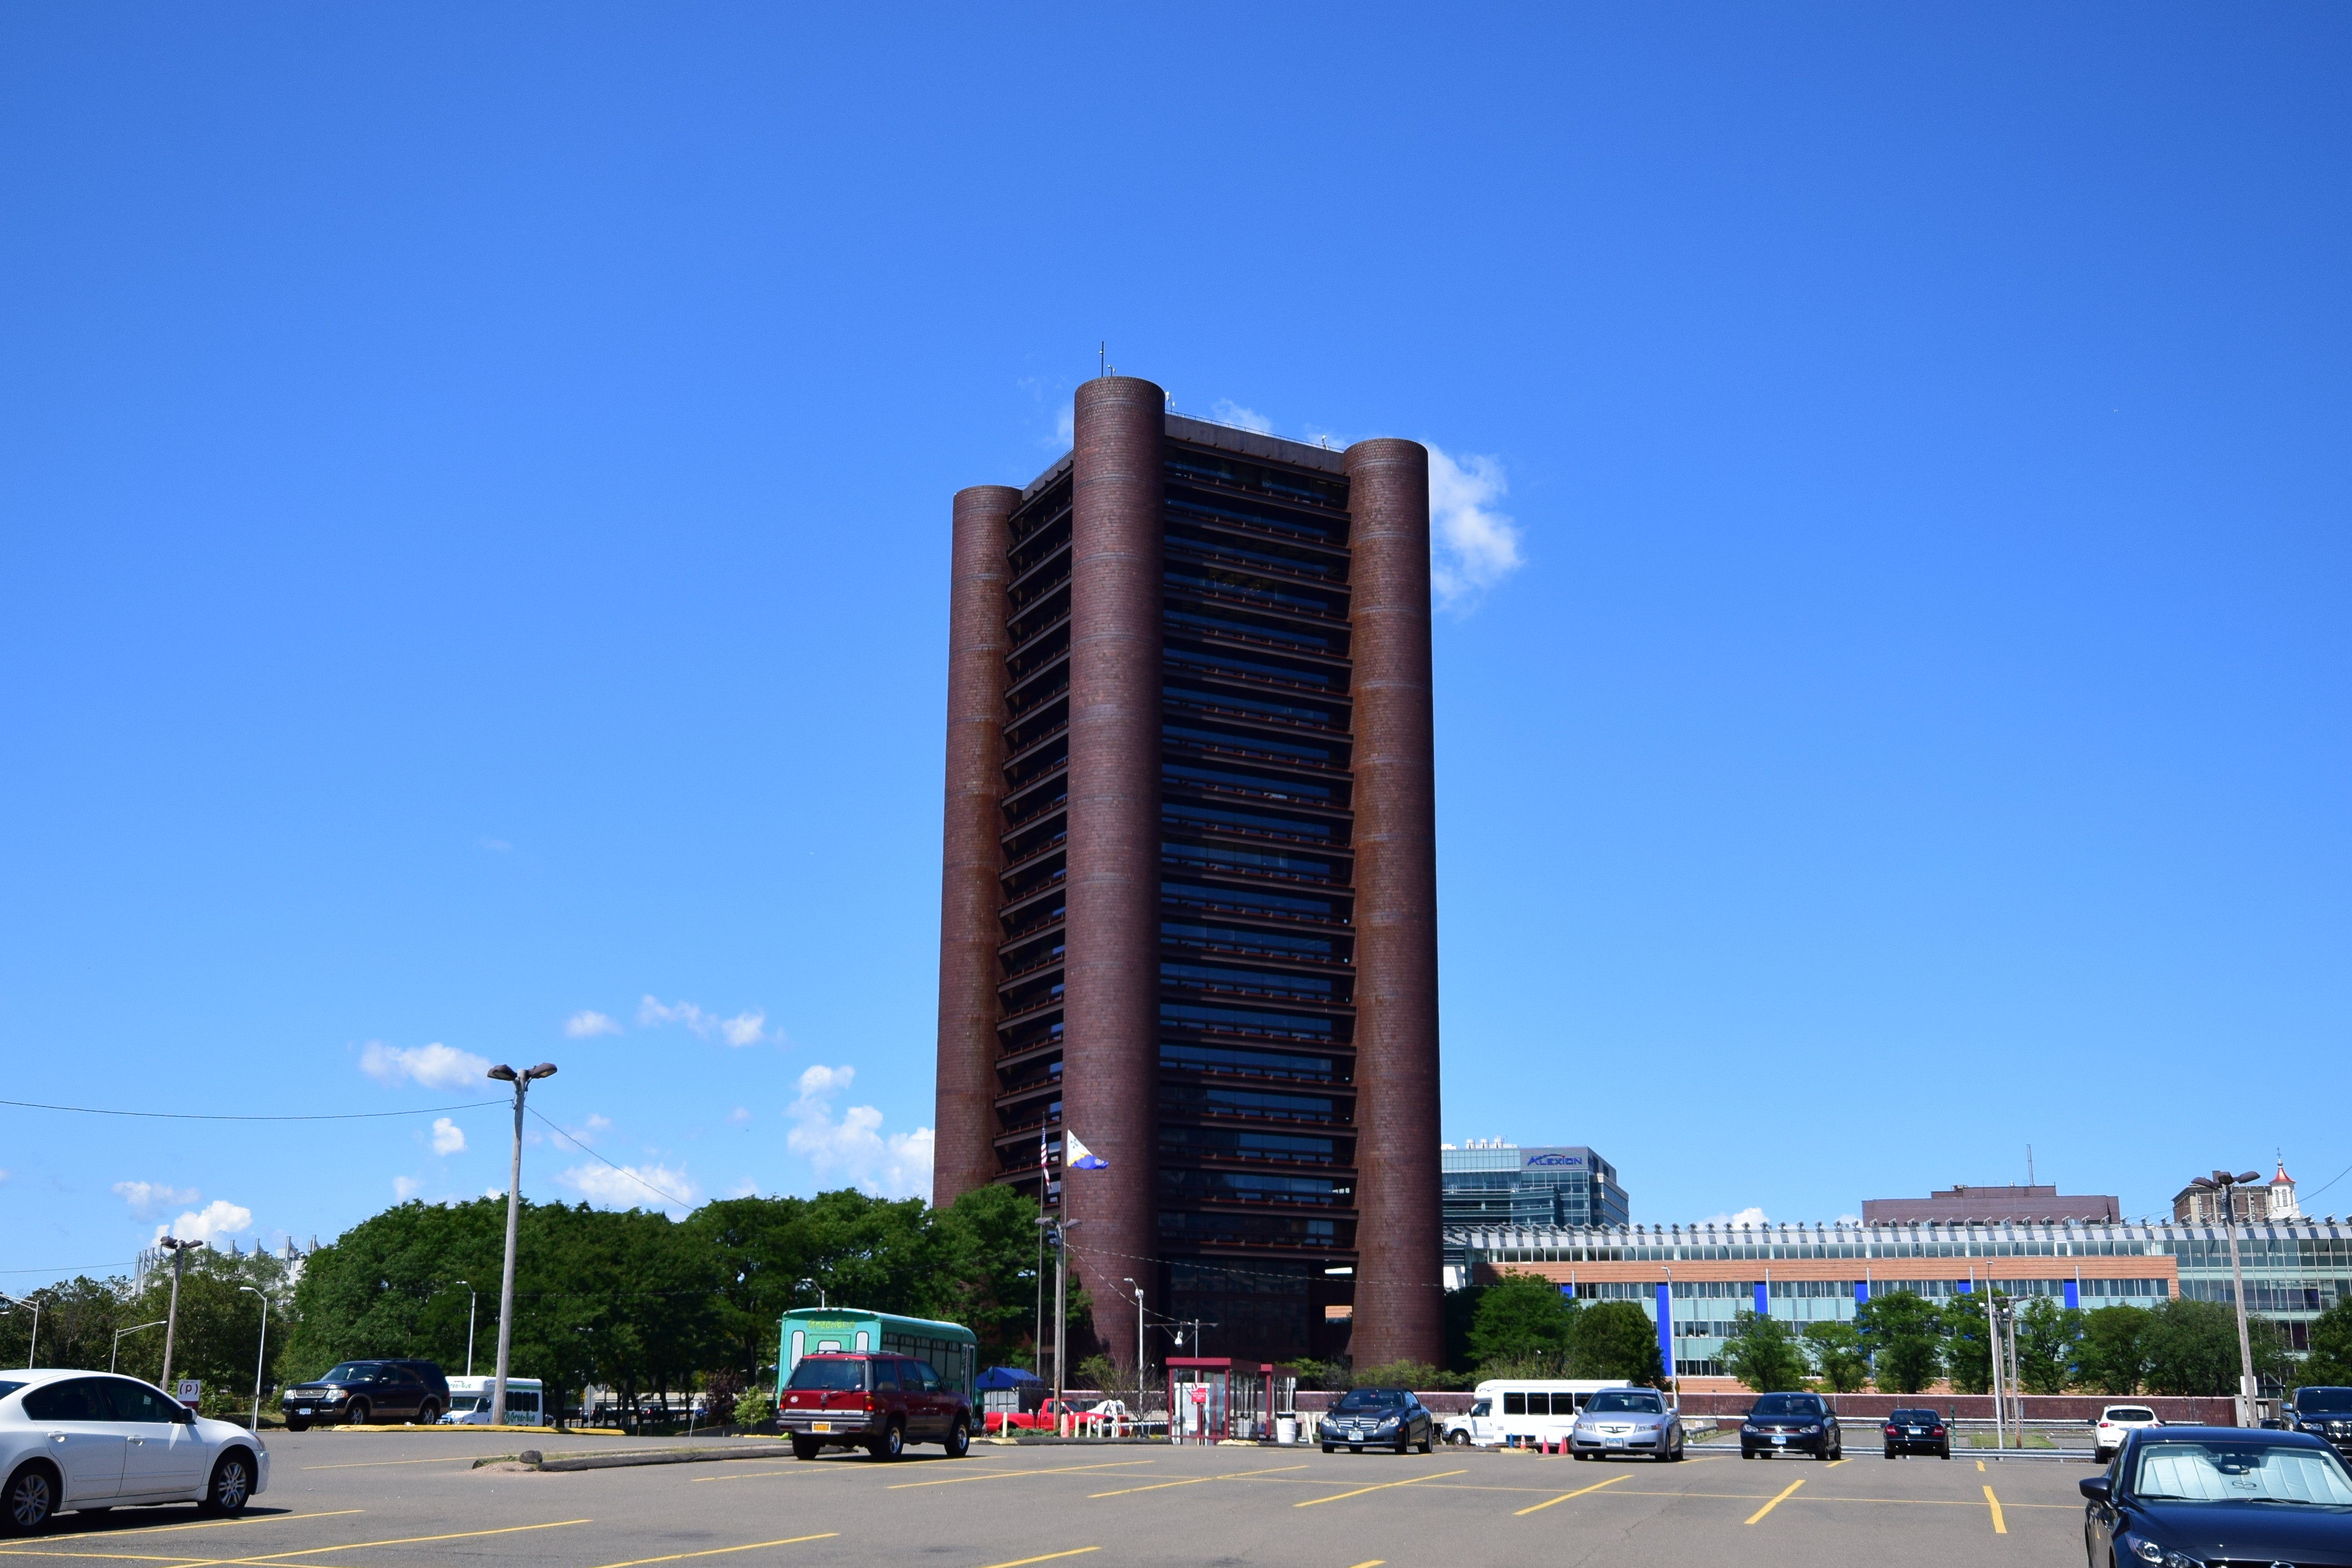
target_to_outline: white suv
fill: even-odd
[[[2108,1462],[2128,1431],[2163,1424],[2151,1408],[2142,1406],[2118,1405],[2106,1406],[2090,1424],[2095,1427],[2094,1447],[2095,1462],[2102,1464]]]

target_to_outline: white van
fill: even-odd
[[[448,1376],[449,1408],[441,1417],[441,1424],[488,1425],[496,1381],[493,1376]],[[535,1427],[548,1424],[542,1407],[541,1380],[509,1376],[507,1382],[507,1425],[513,1427]]]
[[[1553,1379],[1497,1379],[1480,1382],[1474,1390],[1474,1403],[1468,1415],[1445,1417],[1442,1429],[1444,1442],[1458,1446],[1498,1447],[1566,1442],[1576,1417],[1592,1393],[1626,1385],[1616,1380]]]

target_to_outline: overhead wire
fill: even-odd
[[[304,1122],[393,1118],[433,1114],[506,1104],[501,1099],[449,1105],[381,1112],[310,1114],[265,1114],[163,1113],[88,1107],[0,1099],[0,1105],[57,1112],[145,1119],[244,1122]]]
[[[677,1207],[691,1209],[697,1207],[692,1201],[670,1193],[650,1182],[635,1170],[616,1164],[534,1109],[530,1107],[530,1113],[558,1135],[583,1152]]]

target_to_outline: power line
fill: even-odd
[[[677,1207],[691,1209],[698,1205],[653,1185],[633,1169],[618,1165],[577,1138],[532,1107],[530,1113],[568,1143],[622,1175]]]
[[[0,1105],[68,1113],[134,1118],[240,1122],[303,1122],[393,1118],[432,1114],[507,1104],[502,1099],[435,1107],[373,1113],[285,1115],[228,1114],[160,1113],[86,1107],[0,1099]]]

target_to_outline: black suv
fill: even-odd
[[[2328,1385],[2297,1386],[2281,1412],[2284,1428],[2305,1433],[2322,1438],[2347,1458],[2352,1458],[2352,1387]]]
[[[1932,1453],[1948,1461],[1950,1458],[1950,1432],[1944,1417],[1931,1408],[1894,1408],[1883,1423],[1885,1458],[1914,1453]]]
[[[363,1425],[374,1420],[399,1420],[431,1426],[449,1406],[446,1378],[436,1363],[422,1360],[385,1359],[341,1362],[320,1378],[288,1387],[281,1395],[280,1408],[289,1431],[299,1432],[317,1423]]]
[[[1809,1393],[1768,1393],[1760,1396],[1740,1428],[1741,1458],[1750,1459],[1785,1451],[1806,1452],[1826,1461],[1842,1458],[1842,1434],[1836,1416],[1831,1413],[1820,1396]]]

